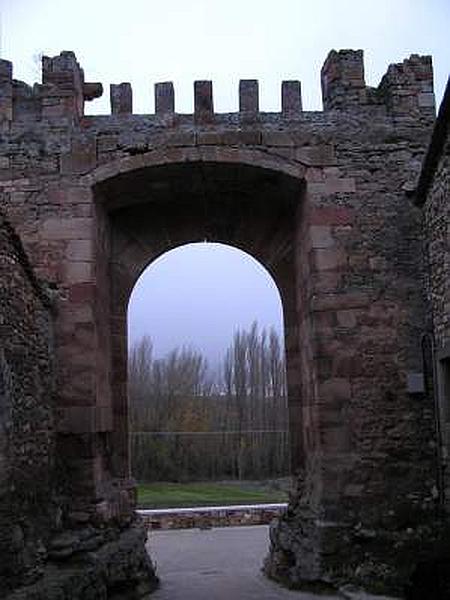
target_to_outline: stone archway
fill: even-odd
[[[12,79],[12,64],[0,60],[2,138],[0,179],[2,209],[17,231],[31,262],[26,269],[44,280],[54,300],[57,399],[54,441],[64,479],[63,492],[55,479],[52,498],[58,518],[49,522],[55,537],[47,542],[50,572],[55,561],[77,562],[77,555],[95,549],[97,562],[81,570],[87,587],[91,576],[104,597],[148,572],[142,533],[136,524],[134,486],[129,477],[127,439],[125,305],[133,282],[147,262],[178,243],[206,238],[231,243],[251,253],[270,271],[281,292],[285,315],[290,413],[297,484],[287,512],[273,533],[268,574],[293,586],[317,580],[337,585],[345,581],[398,593],[414,571],[415,551],[436,537],[435,500],[441,498],[436,447],[433,397],[422,385],[424,367],[420,341],[427,327],[422,281],[424,273],[421,214],[404,195],[412,188],[434,119],[431,59],[414,55],[400,64],[390,66],[378,89],[365,86],[362,51],[330,52],[322,70],[323,113],[302,112],[299,82],[283,82],[280,114],[259,113],[256,82],[241,82],[239,114],[214,114],[211,82],[195,82],[194,115],[175,115],[172,84],[156,85],[156,115],[132,115],[131,87],[126,83],[111,88],[112,115],[84,116],[84,101],[101,95],[101,85],[84,82],[84,74],[71,51],[43,61],[43,82],[32,89]],[[12,262],[7,250],[7,270],[13,274]],[[39,597],[47,597],[43,578]],[[70,576],[60,588],[71,589]]]
[[[153,260],[163,253],[184,243],[205,240],[230,244],[247,252],[267,268],[280,290],[286,327],[286,344],[288,371],[288,386],[292,419],[298,424],[301,419],[294,414],[300,407],[300,391],[294,375],[298,368],[299,356],[298,331],[296,325],[297,298],[296,283],[296,255],[300,250],[296,236],[296,224],[301,215],[304,181],[272,170],[237,163],[205,162],[192,162],[142,168],[104,181],[95,187],[98,218],[104,221],[109,238],[109,260],[105,280],[109,278],[111,297],[111,337],[113,413],[115,417],[114,434],[114,447],[123,449],[114,456],[115,473],[123,477],[128,476],[129,460],[125,413],[127,404],[126,397],[126,311],[129,295],[142,270]],[[292,453],[294,469],[300,465],[303,455],[300,431],[295,427],[295,448]]]

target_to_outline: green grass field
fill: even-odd
[[[274,489],[269,485],[254,483],[227,483],[207,482],[185,483],[170,483],[159,482],[155,483],[142,483],[138,485],[138,507],[143,508],[172,508],[199,506],[228,505],[261,503],[287,502],[287,494],[284,490]]]

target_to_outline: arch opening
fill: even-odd
[[[132,475],[140,482],[171,481],[184,482],[230,480],[234,479],[260,481],[263,489],[254,493],[253,498],[286,499],[285,493],[272,491],[269,480],[284,489],[288,487],[289,463],[288,424],[281,296],[268,271],[248,254],[224,244],[198,243],[186,245],[170,251],[154,261],[143,272],[132,291],[128,308],[129,351],[128,378]]]
[[[111,469],[114,476],[128,479],[130,474],[127,390],[127,304],[133,287],[147,265],[168,251],[188,243],[205,241],[226,244],[248,253],[268,271],[280,292],[284,319],[288,398],[290,414],[292,467],[294,472],[303,458],[301,432],[298,428],[300,404],[300,394],[297,370],[299,363],[297,266],[302,245],[298,225],[301,217],[304,182],[285,173],[246,164],[197,162],[154,166],[117,174],[114,178],[99,183],[95,188],[98,231],[98,279],[100,283],[98,325],[105,330],[102,356],[111,356],[110,364],[104,364],[103,376],[99,375],[99,386],[110,382],[109,391],[103,387],[104,397],[110,395],[113,419]],[[109,305],[108,313],[103,309]]]

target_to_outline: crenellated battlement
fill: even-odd
[[[433,75],[431,57],[414,55],[400,63],[390,65],[377,88],[366,86],[364,72],[363,50],[332,50],[327,57],[321,71],[322,94],[324,111],[375,111],[394,116],[407,115],[432,120],[435,115],[435,105],[433,89]],[[101,83],[85,82],[84,73],[73,52],[65,51],[55,57],[42,57],[42,83],[32,87],[13,79],[12,62],[0,60],[0,123],[31,118],[41,120],[68,117],[77,121],[84,116],[84,103],[102,95],[103,87]],[[207,123],[215,120],[213,85],[211,81],[195,81],[194,86],[194,120],[198,123]],[[246,79],[239,82],[239,114],[242,120],[248,122],[257,121],[259,112],[259,82],[253,79]],[[302,114],[301,82],[293,80],[281,82],[281,116],[294,117]],[[133,113],[133,94],[131,84],[125,82],[110,85],[111,115],[128,115]],[[154,90],[156,115],[165,118],[175,114],[175,90],[172,82],[155,83]]]

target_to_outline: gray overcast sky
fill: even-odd
[[[440,102],[448,74],[450,61],[450,0],[193,0],[127,0],[0,0],[1,31],[1,57],[14,61],[14,76],[30,83],[40,80],[39,54],[55,55],[64,49],[75,51],[88,80],[104,82],[106,93],[89,107],[89,113],[108,113],[108,84],[130,81],[133,86],[135,113],[153,112],[153,82],[174,80],[177,112],[192,112],[194,79],[214,80],[214,103],[218,112],[237,110],[238,82],[240,78],[259,78],[262,110],[278,110],[280,105],[280,83],[282,79],[301,79],[305,110],[321,110],[320,91],[320,67],[331,48],[362,48],[365,52],[366,83],[376,86],[389,63],[401,61],[412,53],[432,54],[434,63],[436,96]],[[263,270],[250,258],[239,259],[240,253],[220,246],[199,244],[164,255],[141,277],[130,304],[132,340],[146,332],[153,334],[157,353],[163,353],[169,346],[191,342],[213,356],[228,343],[235,326],[247,326],[256,317],[262,323],[281,327],[280,303],[273,284]]]

